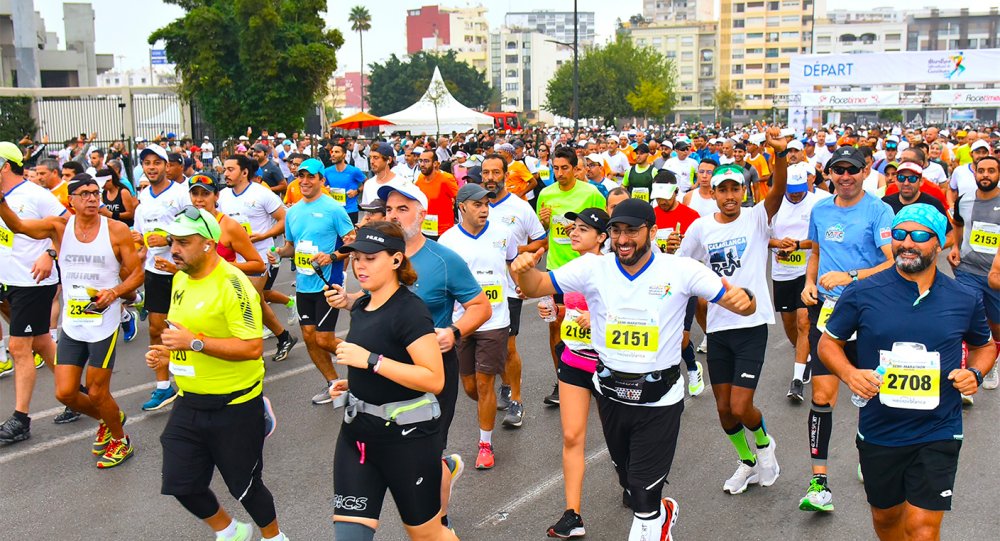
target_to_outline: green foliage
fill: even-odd
[[[371,16],[367,8],[363,6],[354,6],[351,10],[348,20],[352,23],[351,30],[358,32],[360,53],[361,77],[361,110],[365,109],[366,94],[365,87],[365,67],[363,49],[363,32],[371,30]]]
[[[582,51],[579,60],[580,101],[579,118],[598,118],[609,124],[614,124],[618,119],[633,116],[644,116],[658,118],[666,116],[676,103],[673,63],[660,53],[648,47],[638,47],[625,36],[619,36],[616,40],[604,47],[597,47]],[[558,69],[548,84],[544,109],[561,116],[573,117],[573,62],[565,62]]]
[[[730,115],[733,110],[737,107],[742,100],[741,96],[736,92],[728,88],[718,88],[713,95],[713,103],[717,112],[721,114]]]
[[[903,121],[903,113],[901,109],[884,109],[878,112],[878,117],[885,121],[894,123],[898,123]]]
[[[439,68],[445,84],[449,91],[459,102],[468,107],[476,109],[483,109],[495,98],[495,94],[486,81],[484,74],[468,64],[457,60],[455,51],[448,51],[442,54],[420,51],[404,60],[400,59],[394,54],[382,64],[376,63],[370,65],[368,92],[368,100],[370,112],[375,115],[389,114],[405,109],[420,99],[428,88],[435,66]]]
[[[222,134],[241,134],[247,126],[290,132],[302,128],[304,116],[326,91],[327,82],[337,66],[336,52],[344,43],[339,30],[324,30],[325,23],[320,15],[326,8],[326,0],[163,0],[187,10],[184,16],[153,32],[149,38],[150,45],[163,39],[169,57],[182,79],[179,91],[182,97],[199,105],[208,121]]]
[[[0,141],[7,141],[16,142],[26,135],[33,137],[38,129],[34,119],[31,115],[31,107],[32,101],[30,97],[0,97]]]

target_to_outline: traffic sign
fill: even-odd
[[[150,63],[156,65],[161,65],[169,63],[167,57],[165,49],[150,49]]]

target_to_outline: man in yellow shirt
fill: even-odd
[[[259,295],[246,276],[219,256],[216,248],[222,229],[209,212],[186,206],[165,229],[172,239],[170,254],[179,271],[174,276],[166,329],[162,334],[162,345],[152,345],[146,356],[147,365],[154,369],[169,367],[180,393],[160,440],[163,448],[161,494],[174,496],[182,505],[214,530],[218,540],[248,540],[253,526],[234,520],[220,505],[210,487],[214,469],[218,469],[231,494],[237,497],[267,540],[288,541],[278,526],[273,498],[261,479],[263,442],[275,422],[269,403],[263,396],[262,319]]]

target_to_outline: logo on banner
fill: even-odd
[[[966,68],[961,64],[964,60],[964,52],[959,52],[958,54],[950,57],[950,60],[954,63],[952,71],[947,75],[947,78],[950,79],[964,72]]]

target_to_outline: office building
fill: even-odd
[[[446,8],[434,5],[407,10],[406,30],[407,54],[414,54],[419,51],[456,51],[458,59],[471,65],[484,74],[487,70],[489,27],[486,17],[486,8],[482,6],[459,8]]]
[[[531,29],[558,41],[569,43],[574,42],[574,11],[562,12],[541,10],[526,12],[510,12],[505,15],[505,26],[509,28]],[[578,40],[581,47],[585,47],[595,44],[595,12],[577,11]]]

